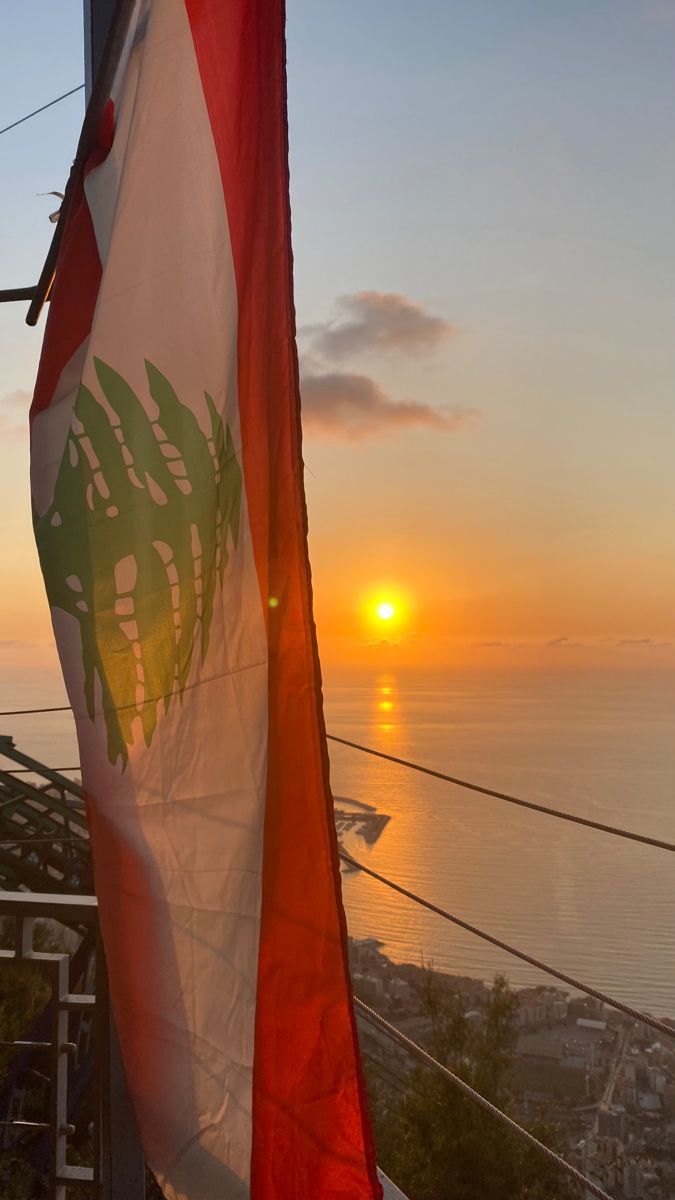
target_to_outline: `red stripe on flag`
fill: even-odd
[[[92,219],[85,196],[83,179],[81,175],[76,184],[60,249],[31,411],[31,418],[51,403],[64,368],[89,335],[101,281],[102,271]],[[104,111],[97,143],[86,164],[85,174],[103,162],[109,153],[114,138],[114,111],[111,100]]]
[[[263,603],[278,601],[267,611],[269,646],[269,751],[253,1091],[252,1200],[360,1200],[381,1196],[358,1049],[347,961],[347,945],[321,700],[321,687],[312,612],[302,468],[298,376],[292,291],[283,0],[186,0],[204,91],[219,160],[233,251],[238,297],[238,388],[248,509]]]
[[[61,247],[46,327],[45,335],[30,415],[34,417],[51,403],[64,368],[89,335],[101,279],[101,268],[92,221],[81,180],[77,185]]]

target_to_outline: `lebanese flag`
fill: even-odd
[[[36,536],[63,670],[77,726],[98,896],[116,1022],[146,1154],[168,1196],[200,1200],[355,1200],[380,1196],[355,1032],[307,558],[292,284],[282,0],[138,0],[99,138],[67,217],[32,410],[32,491]]]

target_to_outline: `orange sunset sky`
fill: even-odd
[[[672,196],[675,192],[675,4],[632,1],[547,6],[521,0],[453,5],[429,0],[422,22],[414,6],[389,0],[337,5],[290,0],[288,33],[292,196],[310,541],[320,642],[326,664],[668,666],[675,662],[675,487],[673,465],[675,257]],[[0,484],[3,585],[0,591],[0,654],[15,663],[40,656],[52,637],[30,529],[26,416],[42,330],[27,330],[21,305],[0,310]],[[0,139],[3,164],[2,287],[34,283],[49,240],[52,199],[36,195],[64,184],[82,116],[81,93]],[[80,0],[56,7],[41,0],[7,15],[0,84],[0,125],[81,81]],[[396,610],[386,621],[375,614],[384,600]],[[34,37],[37,9],[44,37]]]

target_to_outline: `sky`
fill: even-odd
[[[424,0],[422,6],[391,0],[288,0],[289,119],[296,302],[304,411],[306,480],[317,625],[325,661],[441,665],[674,664],[675,633],[674,317],[675,313],[675,4],[667,0]],[[0,653],[21,654],[51,643],[49,619],[30,529],[26,417],[43,332],[24,326],[24,305],[0,308],[0,501],[3,507]],[[51,236],[54,199],[37,193],[63,188],[81,122],[84,97],[81,92],[0,138],[0,287],[34,283]],[[4,13],[0,65],[0,127],[83,81],[81,0],[28,0]],[[390,621],[375,616],[382,600],[396,609]]]

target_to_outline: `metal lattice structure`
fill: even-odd
[[[0,1151],[18,1152],[47,1183],[50,1200],[66,1200],[66,1196],[87,1194],[114,1200],[141,1200],[144,1195],[144,1167],[109,1009],[105,961],[98,929],[98,908],[93,892],[88,832],[82,786],[19,751],[10,736],[0,736],[0,756],[17,765],[0,771],[0,916],[5,927],[5,949],[0,951],[0,968],[37,970],[48,985],[50,999],[17,1040],[1,1043],[14,1054],[0,1084]],[[69,1146],[85,1096],[90,1095],[87,1112],[93,1113],[93,1164],[89,1167],[69,1163]],[[69,950],[45,953],[33,946],[33,919],[45,920],[49,928],[65,927]],[[43,1109],[38,1119],[25,1119],[24,1099],[36,1080],[42,1080]]]
[[[50,1200],[67,1200],[71,1190],[104,1200],[143,1200],[145,1193],[145,1168],[110,1011],[105,960],[98,930],[98,906],[95,897],[22,892],[0,892],[0,917],[13,924],[13,946],[0,952],[0,968],[28,968],[39,971],[49,987],[50,999],[23,1038],[2,1044],[17,1051],[0,1091],[2,1150],[19,1149],[45,1182]],[[81,939],[75,952],[39,952],[33,944],[35,918],[78,931]],[[91,1122],[92,1165],[71,1162],[70,1141],[76,1131],[76,1115],[87,1089],[92,1093],[86,1120]],[[39,1075],[44,1079],[44,1110],[38,1120],[25,1120],[21,1108],[22,1077]]]
[[[73,894],[91,894],[93,890],[83,790],[80,784],[52,770],[18,750],[10,736],[0,736],[0,755],[16,763],[18,769],[0,770],[0,889],[12,891],[24,890]]]

